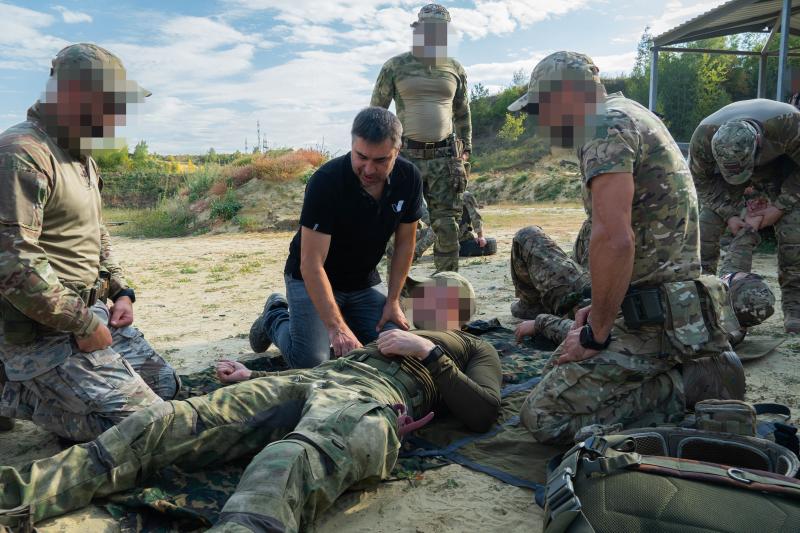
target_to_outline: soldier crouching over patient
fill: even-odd
[[[2,417],[26,419],[73,442],[90,440],[134,412],[175,396],[179,387],[178,375],[152,348],[133,325],[135,293],[124,281],[121,267],[114,261],[110,239],[101,217],[101,182],[92,152],[113,146],[114,126],[123,124],[128,104],[140,102],[151,94],[127,78],[121,60],[108,51],[92,44],[78,44],[64,48],[53,61],[45,95],[29,109],[27,120],[0,134],[0,314],[3,326],[0,336],[0,356],[5,372],[0,411]]]

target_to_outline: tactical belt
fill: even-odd
[[[417,371],[408,368],[412,363],[404,358],[399,358],[395,360],[389,360],[375,354],[365,352],[357,356],[352,360],[371,366],[380,372],[402,393],[408,398],[413,415],[420,416],[424,414],[419,411],[420,407],[426,404],[430,406],[433,402],[434,386],[432,379],[424,368]],[[425,374],[427,374],[427,383],[423,382]]]
[[[46,334],[52,333],[56,331],[33,320],[13,306],[7,299],[0,297],[0,319],[3,323],[4,342],[15,345],[27,344]],[[94,284],[89,287],[64,283],[64,286],[78,294],[87,307],[92,307],[100,300],[104,301],[108,296],[110,274],[106,271],[102,271]]]
[[[407,138],[403,138],[402,151],[406,156],[417,159],[432,159],[444,157],[454,157],[453,141],[449,138],[440,141],[432,142],[421,142]]]

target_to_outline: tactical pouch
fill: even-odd
[[[800,480],[791,477],[797,472],[800,461],[786,449],[763,439],[678,428],[645,428],[626,431],[615,435],[590,437],[574,447],[560,458],[560,462],[547,477],[544,533],[580,533],[618,531],[678,532],[730,532],[751,531],[794,532],[800,522]]]
[[[38,331],[38,323],[28,317],[17,309],[9,302],[4,298],[0,298],[0,316],[3,322],[3,329],[4,341],[9,344],[16,345],[21,345],[30,343],[36,340]]]
[[[712,399],[699,402],[695,405],[695,427],[700,430],[728,433],[747,436],[755,436],[757,427],[757,416],[754,407],[746,402],[735,400],[720,400]]]
[[[665,319],[659,288],[645,288],[643,289],[630,289],[626,294],[622,303],[621,308],[626,327],[633,329],[637,329],[647,325],[658,325],[664,323]]]
[[[665,306],[668,315],[665,328],[665,333],[674,347],[686,356],[694,356],[704,351],[711,338],[703,312],[703,304],[698,287],[694,280],[688,281],[665,283],[662,288],[665,299]]]
[[[451,175],[453,189],[456,193],[461,194],[466,190],[467,182],[467,176],[463,160],[459,158],[451,158],[448,162],[450,177]]]
[[[742,329],[736,317],[731,303],[727,285],[721,280],[715,276],[705,275],[699,277],[696,281],[706,297],[706,314],[712,324],[721,329],[724,334],[729,335]]]

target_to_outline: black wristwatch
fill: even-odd
[[[136,300],[134,289],[128,288],[125,289],[122,289],[115,294],[111,299],[115,302],[121,297],[125,296],[129,297],[133,304]]]
[[[444,350],[440,346],[436,345],[421,362],[426,366],[436,361],[444,355]]]
[[[605,341],[601,343],[596,340],[590,324],[587,323],[580,331],[579,340],[581,346],[587,349],[598,350],[603,350],[607,349],[611,342],[612,338],[610,334],[608,336]]]

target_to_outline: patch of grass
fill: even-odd
[[[123,223],[121,225],[112,227],[114,234],[131,237],[145,238],[175,237],[188,235],[197,231],[195,215],[177,197],[160,201],[155,208],[135,209],[116,209],[104,211],[104,216],[107,221]]]
[[[255,272],[259,270],[263,267],[263,263],[260,261],[251,261],[240,267],[239,272],[241,274],[247,274]]]
[[[212,218],[218,218],[224,220],[229,220],[233,219],[243,206],[237,197],[235,191],[231,188],[229,188],[222,197],[212,201],[210,214]]]
[[[210,271],[213,273],[218,273],[225,272],[229,269],[228,268],[227,266],[223,264],[224,265],[216,265],[212,267],[211,267]]]
[[[190,266],[186,266],[179,269],[179,273],[184,274],[194,274],[198,272],[199,271],[195,268]]]
[[[521,174],[516,178],[514,179],[513,183],[513,187],[515,188],[519,188],[523,186],[528,180],[529,178],[528,174]]]
[[[182,277],[184,278],[178,278],[176,281],[176,283],[187,283],[191,282],[191,279],[186,277]]]
[[[243,231],[248,232],[257,231],[261,228],[259,223],[257,219],[253,217],[249,216],[236,215],[232,220],[232,222],[240,227]]]
[[[478,176],[478,177],[474,179],[474,182],[479,184],[488,181],[489,177],[490,176],[483,174],[485,175]]]
[[[544,202],[556,200],[571,199],[579,199],[581,196],[581,182],[572,176],[563,175],[553,175],[543,179],[537,183],[534,188],[534,197],[537,202]]]

